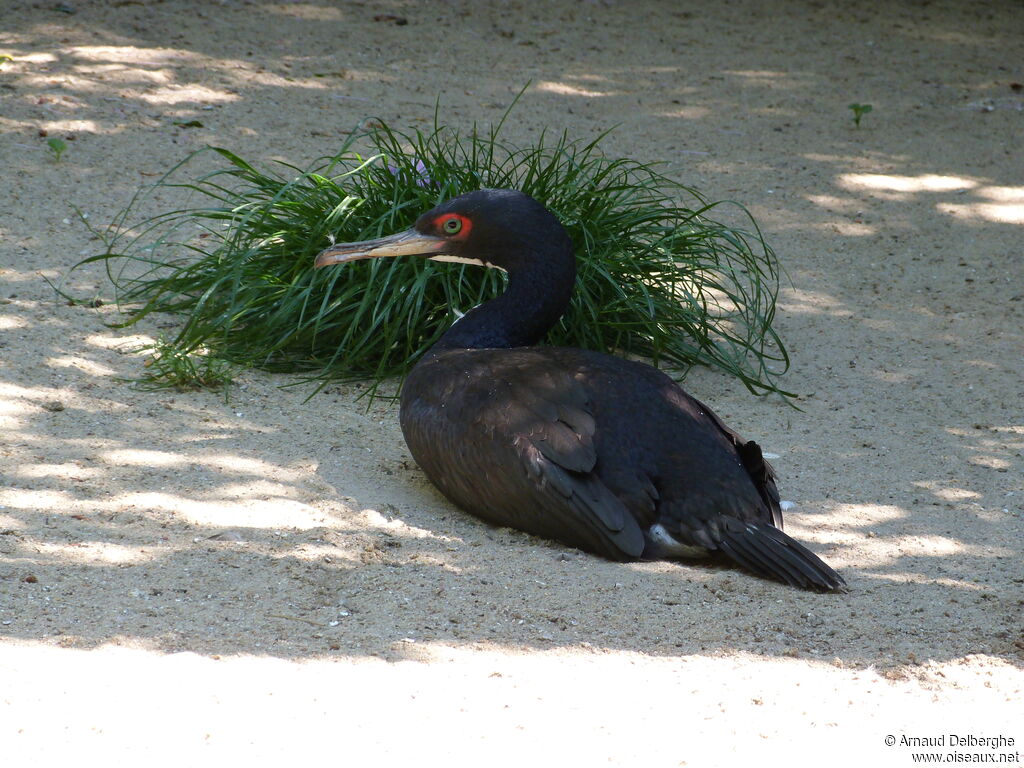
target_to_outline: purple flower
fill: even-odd
[[[434,185],[434,181],[429,176],[426,166],[421,159],[416,158],[414,168],[416,175],[415,184],[420,187],[426,187]],[[388,165],[388,171],[397,177],[399,174],[400,168],[396,166]]]

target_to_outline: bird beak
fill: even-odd
[[[319,268],[330,265],[365,259],[415,255],[429,257],[440,253],[448,241],[444,238],[423,234],[414,229],[410,229],[391,236],[365,241],[335,245],[321,252],[315,259],[314,267]]]

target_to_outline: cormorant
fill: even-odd
[[[576,348],[535,347],[568,306],[576,275],[574,246],[554,213],[520,191],[485,189],[457,196],[420,216],[411,230],[375,240],[331,246],[316,257],[316,267],[370,258],[409,256],[477,264],[506,270],[508,277],[505,293],[472,309],[455,322],[411,370],[401,390],[400,422],[410,452],[431,481],[457,506],[493,524],[512,527],[616,560],[659,559],[717,552],[756,574],[807,589],[843,590],[845,580],[807,548],[785,534],[775,476],[756,442],[743,440],[705,405],[682,390],[669,376],[646,364]]]

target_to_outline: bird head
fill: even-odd
[[[437,261],[450,261],[492,267],[512,272],[529,262],[547,258],[564,260],[568,254],[569,263],[574,266],[572,242],[558,219],[543,205],[520,191],[504,189],[483,189],[460,195],[421,215],[411,229],[387,237],[359,242],[334,245],[320,253],[315,260],[316,268],[364,259],[403,256],[418,256]]]

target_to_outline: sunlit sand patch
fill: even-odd
[[[96,133],[107,132],[106,129],[101,127],[96,121],[90,120],[58,119],[53,120],[44,120],[39,123],[40,127],[50,132],[69,132]]]
[[[174,408],[180,415],[186,414],[192,417],[198,416],[203,422],[203,428],[193,427],[189,429],[187,433],[175,435],[175,441],[186,446],[186,450],[194,450],[189,444],[199,444],[209,448],[212,442],[230,441],[237,439],[238,434],[246,432],[262,434],[270,434],[280,431],[278,428],[266,427],[259,425],[226,421],[218,422],[209,417],[199,409],[191,409],[184,405],[180,401],[176,401]]]
[[[4,283],[37,283],[40,273],[38,267],[28,270],[20,270],[12,268],[6,268],[0,269],[0,275],[2,275]],[[27,308],[39,307],[38,302],[21,299],[12,299],[9,308],[13,309],[18,307]],[[39,125],[34,121],[24,123],[24,125]],[[17,123],[19,126],[23,123]]]
[[[311,21],[343,21],[346,17],[338,8],[308,3],[290,3],[288,4],[269,4],[260,7],[263,11]]]
[[[106,462],[119,465],[146,466],[177,466],[197,464],[227,472],[264,478],[271,477],[278,481],[295,481],[307,475],[304,471],[291,470],[285,467],[254,459],[227,454],[207,455],[184,454],[165,451],[142,449],[119,449],[104,452],[99,456]]]
[[[917,487],[925,489],[929,491],[935,496],[946,501],[957,502],[973,499],[981,498],[981,494],[975,491],[969,489],[956,487],[943,487],[938,481],[914,481],[912,484]]]
[[[832,221],[814,225],[814,228],[821,230],[829,230],[844,236],[855,237],[859,237],[871,235],[877,233],[877,228],[869,224],[846,221]]]
[[[0,317],[0,330],[10,330],[28,327],[28,323],[24,318],[12,315],[2,314]]]
[[[978,520],[989,524],[1003,526],[1011,525],[1015,523],[1016,511],[1012,512],[1007,508],[995,509],[985,509],[978,506],[970,511]],[[1014,557],[1021,558],[1018,552]]]
[[[934,535],[879,536],[872,537],[864,536],[857,541],[844,541],[842,549],[843,561],[839,561],[840,565],[855,565],[859,568],[875,568],[886,567],[906,558],[942,558],[954,561],[960,558],[988,559],[1016,556],[1010,547],[968,544],[949,537]]]
[[[821,661],[738,651],[665,656],[581,644],[552,650],[487,642],[457,644],[401,637],[391,644],[393,658],[385,660],[347,649],[326,657],[316,653],[294,660],[283,657],[272,638],[254,653],[168,653],[157,638],[124,633],[90,650],[57,647],[50,641],[4,638],[1,658],[5,692],[0,711],[20,731],[4,754],[12,765],[40,764],[37,755],[56,755],[69,764],[86,752],[105,754],[108,764],[130,764],[137,755],[166,754],[175,765],[238,763],[238,756],[270,755],[275,762],[313,762],[334,750],[353,755],[355,764],[411,765],[423,762],[424,745],[443,744],[450,765],[603,765],[658,766],[681,763],[704,766],[743,765],[753,753],[765,764],[792,764],[794,733],[807,753],[828,755],[836,765],[897,765],[908,750],[883,746],[884,733],[934,734],[937,712],[961,734],[1018,734],[1013,697],[1023,673],[1013,662],[980,653],[925,661],[921,674],[941,675],[942,690],[929,689],[917,678],[894,679],[860,663],[834,660],[823,642]],[[679,723],[699,723],[699,738],[680,742]],[[168,719],[153,712],[172,712],[175,739],[167,741]]]
[[[52,390],[44,391],[22,387],[0,381],[0,414],[6,412],[10,414],[28,414],[37,410],[31,400],[39,399],[52,396]]]
[[[680,567],[687,567],[686,581],[693,584],[710,583],[716,579],[716,571],[705,568],[706,563],[715,556],[709,551],[706,557],[699,556],[683,559],[628,562],[621,563],[616,567],[635,572],[644,578],[654,574],[677,574]]]
[[[944,192],[973,189],[978,186],[978,182],[967,178],[932,174],[925,174],[918,176],[909,176],[878,174],[854,174],[841,174],[837,179],[841,186],[851,189],[864,189],[911,193],[924,192]]]
[[[785,71],[773,70],[726,70],[725,74],[735,75],[743,77],[775,80],[782,79],[786,79],[790,77],[791,73]]]
[[[73,69],[83,77],[75,78],[77,87],[89,88],[96,85],[88,80],[87,76],[92,76],[101,81],[104,86],[108,87],[111,82],[122,84],[137,84],[144,82],[163,85],[174,81],[171,71],[166,69],[142,69],[138,67],[119,63],[89,64],[78,64]]]
[[[57,62],[58,58],[55,54],[49,53],[21,53],[13,56],[13,63],[20,63],[45,64]]]
[[[36,414],[43,410],[62,410],[51,405],[55,402],[59,402],[66,407],[73,407],[77,410],[87,414],[102,414],[123,413],[129,406],[115,401],[89,397],[72,390],[56,387],[27,388],[0,382],[0,416],[6,416],[12,419],[21,414]],[[29,444],[52,444],[53,438],[45,433],[27,432],[20,436],[20,440]],[[85,441],[85,445],[95,448],[102,444],[102,438],[91,438],[91,442]],[[63,437],[62,442],[67,445],[75,444],[76,438]],[[10,427],[15,423],[9,420],[6,425]]]
[[[829,195],[805,195],[805,198],[810,202],[822,208],[830,210],[835,210],[843,212],[855,212],[861,210],[864,204],[863,202],[852,198],[846,198]]]
[[[141,334],[121,335],[93,334],[85,337],[85,342],[89,345],[106,349],[120,350],[134,352],[138,348],[154,343],[155,339],[150,336]]]
[[[174,466],[196,461],[180,454],[161,451],[138,449],[119,449],[121,450],[107,451],[99,456],[107,463],[118,465],[155,466]]]
[[[226,484],[217,488],[217,495],[221,498],[240,498],[286,497],[292,488],[287,485],[269,480],[251,480],[246,482]]]
[[[1016,203],[1024,203],[1024,187],[988,186],[979,188],[976,192],[977,196],[989,199],[997,202]]]
[[[992,431],[1012,433],[1024,436],[1024,425],[1006,425],[1004,426],[995,426],[991,427]]]
[[[884,523],[903,518],[907,516],[907,511],[897,505],[873,504],[837,504],[831,511],[833,518],[837,520],[854,521],[857,525],[874,524]]]
[[[998,370],[999,366],[995,363],[988,360],[972,359],[962,361],[966,364],[993,371]]]
[[[239,81],[247,84],[294,89],[301,88],[312,90],[331,90],[333,98],[343,98],[344,94],[334,92],[336,78],[311,78],[287,77],[268,71],[253,71],[246,67],[229,67],[233,77]],[[393,78],[385,75],[375,76],[370,73],[355,72],[351,70],[345,70],[345,80],[382,83],[390,82]]]
[[[902,330],[897,322],[890,318],[878,318],[864,317],[859,320],[867,327],[880,331],[889,331],[896,332]]]
[[[802,314],[819,314],[840,317],[852,317],[853,313],[843,307],[842,301],[835,297],[825,293],[793,288],[784,288],[781,292],[782,303],[787,311]]]
[[[831,547],[826,558],[835,567],[860,567],[868,564],[883,565],[901,554],[892,548],[892,537],[880,538],[870,529],[875,526],[907,517],[907,512],[899,506],[878,504],[834,504],[825,511],[810,518],[799,515],[793,515],[786,518],[786,531],[796,539],[824,547]],[[823,524],[812,528],[810,522]]]
[[[215,501],[198,500],[175,494],[160,492],[133,492],[120,495],[115,501],[122,505],[132,505],[140,510],[156,509],[172,513],[197,526],[227,528],[308,529],[321,527],[330,521],[324,512],[310,506],[287,498],[251,499]]]
[[[100,477],[105,474],[101,469],[81,466],[73,462],[65,462],[58,464],[45,464],[41,463],[21,465],[10,471],[12,475],[29,478],[43,478],[50,477],[78,481]]]
[[[982,220],[997,223],[1024,224],[1024,203],[967,203],[963,204],[939,203],[936,207],[941,212],[962,219]]]
[[[537,84],[536,88],[541,91],[561,95],[578,96],[590,98],[599,98],[613,95],[612,91],[600,91],[581,87],[559,82],[549,81],[542,81]]]
[[[108,367],[82,357],[72,356],[66,356],[57,358],[48,358],[47,364],[53,367],[64,368],[75,368],[91,375],[103,377],[112,376],[116,375],[116,371]]]
[[[237,101],[240,95],[224,90],[220,90],[197,84],[189,84],[185,85],[171,85],[140,94],[139,98],[151,104],[168,105],[186,103],[208,104],[227,103]]]
[[[284,558],[293,558],[310,562],[319,563],[327,562],[332,565],[363,565],[362,550],[357,547],[346,547],[333,544],[327,545],[305,543],[289,549],[285,552],[271,553],[271,557]]]
[[[0,514],[0,530],[7,531],[17,531],[24,530],[26,526],[25,522],[18,518],[3,514]]]
[[[808,77],[792,72],[769,70],[726,70],[724,74],[739,78],[747,85],[766,88],[779,89],[790,89],[807,86],[808,82]]]
[[[223,470],[256,475],[263,477],[269,476],[276,480],[295,481],[304,476],[305,472],[290,470],[280,465],[272,464],[264,461],[227,454],[216,455],[218,456],[202,457],[202,464],[211,465]]]
[[[918,375],[920,371],[901,371],[875,370],[870,373],[871,377],[887,383],[900,384],[910,381]]]
[[[55,511],[65,512],[76,507],[76,501],[68,494],[62,491],[5,487],[0,489],[0,506],[17,509]]]
[[[460,540],[451,537],[435,533],[431,531],[413,526],[398,518],[388,519],[376,509],[369,508],[361,510],[360,514],[371,527],[391,532],[405,537],[456,542]]]
[[[199,64],[205,62],[207,58],[184,49],[128,46],[74,46],[69,49],[70,53],[79,59],[104,63],[116,62],[130,65],[134,67],[161,67],[171,64],[176,66],[186,63]]]
[[[968,463],[993,469],[1009,469],[1012,465],[1010,462],[999,457],[988,455],[978,455],[968,458]]]
[[[158,510],[170,513],[198,526],[228,528],[312,529],[329,525],[333,528],[339,527],[336,515],[286,497],[246,498],[215,500],[203,500],[166,492],[127,492],[103,500],[91,499],[77,499],[64,491],[5,487],[0,489],[0,509],[24,510],[56,515],[86,514],[90,515],[101,512],[116,512],[130,507],[143,514],[146,510]],[[29,472],[39,476],[61,476],[52,472],[47,474],[44,465],[30,465]],[[67,465],[68,476],[83,477],[86,472],[75,465]],[[407,527],[402,529],[402,534],[423,537],[431,534]]]
[[[656,114],[663,117],[673,118],[694,119],[701,119],[706,117],[711,114],[711,110],[705,107],[691,106],[686,107],[680,107],[672,110],[657,112]]]
[[[85,75],[93,74],[102,76],[104,80],[128,84],[148,82],[168,85],[169,91],[163,96],[181,96],[175,90],[181,88],[202,89],[198,84],[174,86],[173,83],[182,65],[214,69],[230,73],[239,80],[266,85],[292,88],[296,87],[324,90],[331,86],[325,79],[285,77],[269,71],[257,71],[257,65],[251,61],[208,57],[183,49],[155,48],[140,48],[132,46],[76,46],[69,50],[80,62],[96,62],[92,64],[77,63],[75,69]],[[378,82],[394,79],[375,72],[345,69],[345,79]],[[206,98],[199,101],[234,101],[237,95],[207,89]],[[332,18],[337,13],[335,9],[310,5],[306,6],[311,14],[322,14]],[[177,103],[183,99],[154,99],[151,93],[142,97],[154,103]]]
[[[839,185],[852,190],[868,190],[885,193],[892,199],[909,199],[913,194],[969,191],[977,197],[984,198],[992,202],[966,202],[960,203],[940,202],[936,204],[936,209],[945,214],[963,219],[970,219],[1001,223],[1024,224],[1024,187],[982,185],[978,181],[962,177],[931,174],[908,176],[877,174],[854,174],[841,174],[837,180]]]
[[[154,560],[169,552],[169,548],[152,546],[140,547],[133,547],[105,542],[78,542],[70,544],[57,544],[37,541],[31,546],[40,553],[58,559],[85,564],[103,564],[118,565],[140,563]]]
[[[84,437],[76,438],[61,437],[60,446],[64,449],[69,450],[73,448],[81,449],[82,454],[92,456],[101,448],[111,448],[121,444],[120,439],[103,437],[96,435],[89,435]],[[52,449],[54,445],[54,439],[51,435],[34,431],[24,431],[19,436],[20,441],[27,446],[46,449]],[[109,414],[123,412],[124,407],[117,408],[113,407],[120,404],[112,403],[106,410],[104,418],[109,418]]]
[[[902,553],[911,555],[942,556],[961,554],[987,554],[994,557],[997,553],[995,549],[970,545],[948,537],[936,535],[910,535],[906,536],[887,537],[889,543],[899,549]]]

